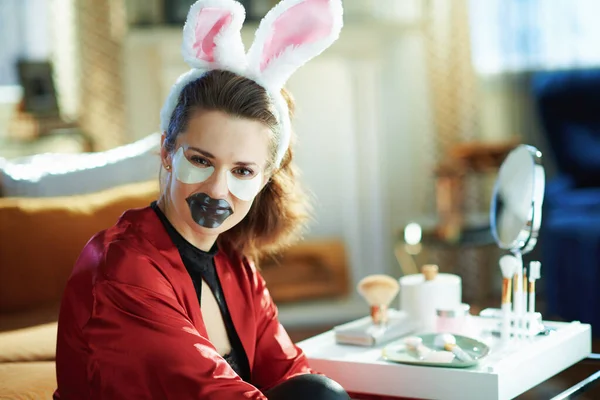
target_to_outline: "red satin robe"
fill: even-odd
[[[221,249],[215,256],[215,265],[233,322],[247,356],[251,370],[251,383],[244,382],[217,352],[208,338],[196,292],[177,250],[154,211],[150,207],[126,211],[116,225],[95,235],[85,247],[76,263],[66,288],[60,309],[56,361],[58,387],[54,399],[68,400],[75,399],[178,399],[266,399],[262,392],[297,374],[312,373],[301,349],[294,344],[278,321],[276,308],[262,278],[252,263],[234,253]]]

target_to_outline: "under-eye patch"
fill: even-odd
[[[257,175],[250,179],[241,179],[235,176],[229,171],[227,171],[227,183],[229,191],[235,196],[239,199],[245,201],[251,201],[256,196],[260,189],[262,181],[262,173],[260,172],[256,174]]]
[[[183,183],[188,184],[192,184],[204,182],[211,176],[214,171],[214,167],[200,167],[193,164],[186,158],[182,147],[180,147],[173,158],[174,171],[177,179]]]
[[[200,167],[195,165],[186,158],[182,147],[180,147],[173,158],[173,165],[176,178],[181,182],[187,184],[197,184],[205,181],[214,173],[215,167]],[[260,190],[262,179],[262,173],[260,172],[250,179],[242,179],[237,177],[229,171],[227,171],[227,185],[230,192],[239,199],[243,201],[251,201],[257,194]]]

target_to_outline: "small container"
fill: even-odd
[[[436,308],[436,331],[440,332],[458,334],[468,334],[470,327],[470,305],[463,303],[458,306],[450,308]]]
[[[421,273],[403,276],[400,280],[400,309],[406,312],[415,324],[416,330],[423,332],[435,332],[436,328],[436,308],[449,308],[458,307],[461,303],[461,278],[456,275],[444,273],[439,273],[439,269],[437,265],[429,264],[423,266]]]

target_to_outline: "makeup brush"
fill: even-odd
[[[528,287],[529,297],[529,305],[528,310],[531,314],[535,312],[535,281],[541,277],[541,263],[538,261],[531,261],[529,267],[529,283]]]
[[[516,271],[518,262],[514,256],[510,255],[504,255],[499,262],[503,277],[502,298],[501,308],[502,310],[502,316],[501,337],[504,339],[508,338],[509,334],[511,309],[512,305],[511,301],[512,285],[512,281]]]
[[[529,269],[524,264],[522,270],[522,277],[521,292],[520,297],[521,295],[522,309],[522,314],[526,314],[528,307],[528,275]],[[527,328],[528,322],[526,318],[521,320],[521,324],[524,324],[524,328]],[[523,317],[523,315],[520,316]]]
[[[522,287],[523,297],[525,304],[525,311],[527,308],[527,301],[528,281],[528,275],[529,269],[525,267],[523,269],[523,283]]]
[[[366,301],[370,306],[372,320],[374,324],[379,325],[387,323],[388,319],[387,312],[389,305],[399,292],[399,285],[398,281],[390,276],[381,274],[370,275],[362,279],[357,285],[357,291]]]
[[[461,348],[456,344],[456,338],[451,334],[440,334],[435,337],[434,342],[435,347],[444,349],[453,353],[458,359],[462,361],[467,362],[473,361],[473,358]]]

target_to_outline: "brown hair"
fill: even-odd
[[[214,70],[208,72],[200,78],[187,84],[182,91],[169,123],[164,143],[165,149],[173,153],[177,136],[186,130],[190,118],[199,111],[221,111],[231,115],[261,122],[270,128],[273,133],[270,142],[270,160],[267,168],[273,175],[255,199],[246,217],[235,226],[220,235],[218,240],[220,245],[224,244],[243,255],[250,257],[256,262],[265,254],[278,251],[299,239],[310,215],[310,207],[307,196],[296,179],[298,172],[292,161],[293,157],[292,145],[295,138],[293,134],[290,145],[278,169],[274,165],[279,137],[278,133],[279,127],[273,105],[265,89],[254,81],[228,71]],[[295,104],[289,93],[283,89],[282,94],[288,104],[291,119]]]

